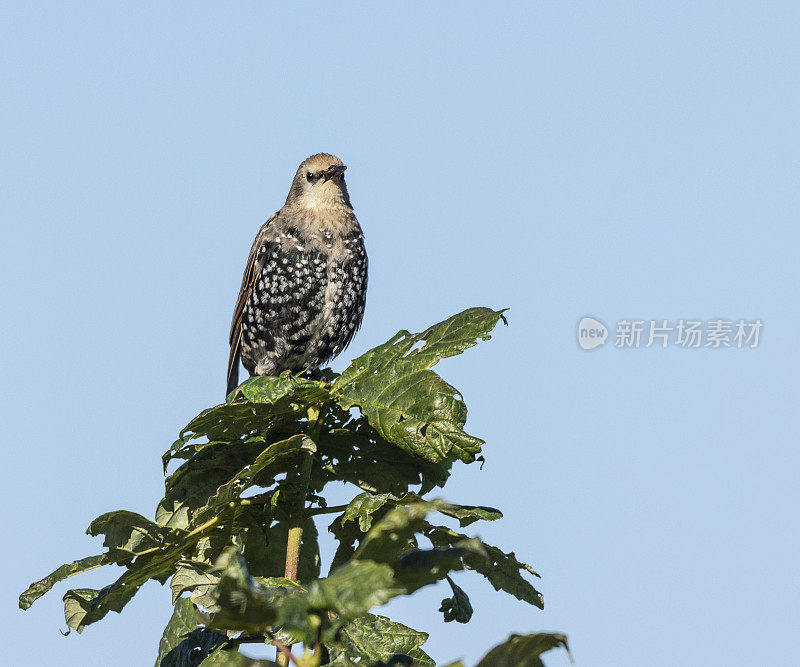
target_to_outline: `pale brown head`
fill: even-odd
[[[296,173],[286,201],[286,205],[293,204],[303,206],[307,208],[347,207],[352,209],[344,178],[344,172],[346,167],[338,157],[325,153],[320,153],[311,156],[302,162]]]

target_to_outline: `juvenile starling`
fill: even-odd
[[[278,375],[286,370],[297,371],[315,369],[347,347],[361,323],[365,304],[367,281],[367,258],[362,231],[353,211],[344,179],[345,165],[334,155],[320,153],[307,158],[298,168],[284,206],[267,220],[257,235],[250,252],[232,321],[227,381],[228,394],[238,385],[239,359],[251,375]]]

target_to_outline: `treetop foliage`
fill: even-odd
[[[438,362],[488,339],[504,312],[474,307],[416,334],[404,331],[354,360],[343,372],[249,378],[222,403],[199,413],[162,457],[165,473],[173,466],[152,520],[128,510],[109,511],[93,521],[86,532],[103,538],[104,553],[64,564],[20,595],[19,606],[25,610],[59,581],[105,564],[121,566],[123,574],[103,589],[71,589],[63,596],[67,626],[79,633],[111,611],[120,612],[147,580],[169,583],[175,609],[160,644],[156,667],[274,665],[271,661],[250,659],[237,650],[240,645],[254,642],[276,646],[279,664],[318,665],[435,665],[422,648],[429,635],[371,612],[392,599],[444,581],[449,593],[439,607],[445,622],[467,623],[474,612],[467,593],[449,576],[459,570],[475,570],[495,588],[542,609],[542,597],[530,580],[538,574],[514,555],[440,523],[442,516],[457,520],[461,529],[480,521],[495,521],[503,515],[496,509],[425,498],[433,489],[444,486],[456,461],[471,463],[478,459],[484,442],[464,430],[468,410],[459,392],[431,369]],[[542,665],[540,654],[567,643],[563,634],[513,635],[486,655],[478,667]],[[324,577],[314,517],[332,518],[328,529],[339,544]],[[346,506],[329,507],[324,496],[330,482],[347,483],[357,492]]]

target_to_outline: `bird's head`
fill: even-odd
[[[344,206],[351,208],[349,197],[344,178],[344,172],[346,167],[338,157],[325,153],[319,153],[308,158],[301,163],[294,178],[286,203],[292,203],[310,208],[332,208]]]

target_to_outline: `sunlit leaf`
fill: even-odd
[[[305,416],[308,407],[325,402],[329,397],[329,390],[327,384],[321,381],[295,377],[287,373],[279,377],[267,376],[257,376],[249,378],[238,387],[230,398],[229,402],[236,402],[243,399],[251,403],[266,404],[271,406],[273,414],[278,415]]]
[[[341,631],[343,641],[351,653],[368,660],[378,660],[385,661],[395,654],[405,654],[416,660],[414,664],[423,667],[434,667],[434,661],[420,648],[428,638],[428,634],[414,630],[400,623],[395,622],[383,616],[368,614],[347,624]]]
[[[368,492],[364,492],[355,497],[348,505],[342,518],[342,524],[352,520],[358,520],[359,526],[362,532],[366,532],[370,529],[372,522],[372,515],[385,504],[390,497],[388,493],[374,495]]]
[[[484,308],[473,308],[458,314],[416,335],[402,331],[385,343],[355,359],[334,383],[342,407],[358,406],[381,437],[416,456],[432,462],[443,461],[451,453],[465,462],[472,462],[484,441],[464,433],[466,407],[457,391],[429,368],[442,358],[459,354],[482,339],[489,339],[491,331],[502,316],[502,312]]]
[[[67,591],[63,598],[65,618],[68,627],[81,633],[85,627],[83,620],[91,608],[92,601],[95,599],[99,592],[97,589],[74,589]]]
[[[369,374],[381,371],[398,359],[410,360],[413,369],[430,368],[442,358],[456,355],[473,346],[480,340],[489,340],[491,332],[505,311],[497,311],[482,307],[475,307],[464,311],[428,328],[424,332],[412,335],[406,331],[401,331],[388,341],[355,359],[334,383],[334,388],[341,388]]]
[[[212,601],[208,595],[210,589],[218,583],[219,577],[213,566],[206,563],[196,562],[180,562],[176,565],[175,572],[170,581],[170,587],[172,591],[172,600],[176,607],[183,593],[190,593],[192,602],[207,609],[212,610],[210,605]]]
[[[136,513],[124,510],[120,510],[103,514],[92,522],[87,530],[87,534],[94,536],[105,535],[104,544],[109,550],[109,554],[116,560],[132,558],[139,554],[160,546],[169,532],[152,521]]]
[[[87,571],[106,564],[115,562],[105,554],[102,554],[77,560],[71,563],[63,565],[46,577],[38,581],[31,584],[27,590],[20,595],[19,602],[19,607],[24,610],[29,608],[35,601],[51,589],[56,583],[81,572]]]
[[[465,527],[479,520],[492,521],[500,519],[503,515],[499,510],[490,507],[448,504],[448,505],[439,509],[441,513],[458,519],[461,527]]]
[[[428,461],[437,462],[445,460],[451,452],[462,461],[471,462],[480,451],[483,441],[464,432],[467,410],[456,389],[429,369],[413,370],[408,362],[398,361],[378,373],[364,376],[355,382],[342,388],[340,403],[343,407],[358,406],[381,437],[413,455]]]

